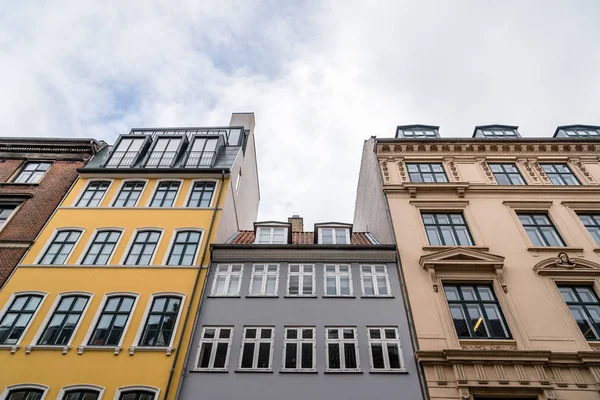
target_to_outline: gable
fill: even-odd
[[[420,257],[420,263],[423,268],[445,265],[452,265],[456,266],[463,265],[473,265],[492,266],[496,268],[501,268],[504,262],[504,257],[489,253],[482,250],[460,247],[443,250]]]
[[[560,252],[556,257],[545,259],[534,266],[533,271],[540,275],[553,276],[600,276],[600,264],[581,258],[570,258],[566,252]]]

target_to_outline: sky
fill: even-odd
[[[352,222],[354,203],[363,142],[371,136],[393,137],[397,125],[420,123],[439,126],[442,137],[470,137],[475,126],[495,123],[517,125],[523,137],[551,136],[557,126],[578,123],[600,125],[600,28],[597,22],[600,9],[598,0],[410,1],[295,0],[291,1],[210,0],[194,1],[92,1],[78,0],[22,1],[0,0],[0,131],[4,136],[91,137],[111,142],[134,127],[227,125],[232,112],[254,112],[261,197],[258,220],[284,220],[293,214],[303,215],[306,229],[321,221]]]

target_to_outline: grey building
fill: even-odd
[[[212,257],[204,292],[180,384],[178,397],[182,399],[284,399],[291,400],[322,399],[335,400],[391,398],[408,400],[423,398],[412,345],[401,288],[395,246],[380,244],[369,232],[353,232],[350,224],[331,223],[315,224],[314,232],[303,232],[302,218],[295,216],[284,222],[255,223],[253,231],[240,231],[225,244],[212,245]]]

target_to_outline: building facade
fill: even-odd
[[[136,129],[119,137],[114,145],[101,150],[82,168],[78,179],[0,294],[0,365],[8,366],[0,375],[1,400],[26,400],[60,399],[65,400],[153,400],[173,398],[202,289],[210,257],[208,250],[210,243],[224,240],[240,229],[251,227],[258,210],[259,190],[254,139],[254,114],[233,114],[229,126],[202,128]]]
[[[410,337],[399,280],[395,246],[381,244],[369,233],[352,231],[352,225],[333,223],[316,224],[313,232],[303,232],[301,217],[294,216],[288,223],[278,222],[256,223],[253,231],[241,231],[225,244],[212,245],[212,262],[184,374],[179,399],[292,399],[323,398],[343,400],[381,398],[416,399],[423,398]]]
[[[358,188],[354,222],[356,229],[369,229],[384,243],[396,243],[411,307],[417,343],[416,359],[424,372],[430,399],[472,400],[489,399],[598,399],[600,388],[600,137],[599,127],[578,125],[559,127],[552,138],[521,138],[516,126],[493,125],[477,127],[472,138],[440,138],[437,126],[399,126],[395,138],[371,138],[365,142]]]
[[[0,289],[5,282],[77,177],[77,171],[102,145],[92,139],[75,139],[15,138],[0,138]]]

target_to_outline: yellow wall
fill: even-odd
[[[0,349],[0,393],[6,386],[23,383],[35,383],[50,386],[47,400],[55,400],[63,386],[78,384],[91,384],[105,387],[104,400],[111,400],[119,387],[137,385],[158,386],[162,400],[175,353],[167,357],[166,351],[138,352],[129,356],[128,348],[133,345],[138,329],[144,322],[144,313],[153,293],[174,292],[186,295],[175,336],[174,347],[182,349],[168,398],[174,397],[199,300],[206,270],[202,270],[196,295],[191,298],[198,267],[161,267],[176,228],[199,228],[205,231],[196,265],[200,262],[206,246],[212,241],[207,236],[214,209],[192,209],[183,207],[191,186],[191,180],[183,180],[174,208],[152,209],[146,207],[156,184],[156,179],[149,179],[137,207],[124,209],[110,208],[122,181],[115,178],[99,208],[72,208],[86,184],[86,179],[80,179],[42,232],[21,264],[0,294],[0,310],[4,307],[13,293],[23,291],[40,291],[49,293],[21,341],[21,348],[13,355],[9,349]],[[115,292],[132,292],[140,295],[123,340],[123,351],[117,356],[111,350],[101,351],[86,350],[82,355],[77,355],[77,346],[81,346],[105,294]],[[61,351],[35,348],[27,355],[24,348],[32,343],[59,294],[70,291],[81,291],[93,293],[93,297],[72,340],[72,349],[64,356]],[[137,228],[160,228],[164,230],[151,267],[124,267],[119,264],[134,233]],[[124,230],[108,266],[81,267],[76,264],[93,235],[95,228],[118,227]],[[83,228],[84,231],[65,266],[39,266],[33,265],[56,230],[65,227]],[[178,343],[188,306],[192,311],[183,342]],[[213,204],[217,198],[221,184],[219,180],[213,198]],[[209,265],[209,251],[202,265]],[[213,234],[218,226],[219,214],[217,214]],[[229,183],[225,179],[224,188]]]

